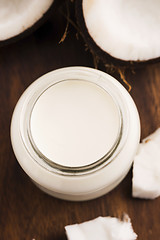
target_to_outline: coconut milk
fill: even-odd
[[[32,137],[35,144],[41,153],[50,160],[58,164],[71,167],[75,167],[88,165],[100,159],[109,152],[116,142],[120,127],[120,115],[116,105],[112,98],[104,89],[93,83],[79,80],[67,80],[56,84],[47,89],[38,99],[32,111],[30,124]]]

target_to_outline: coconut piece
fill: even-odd
[[[157,129],[157,130],[146,138],[140,143],[138,152],[134,159],[133,170],[132,189],[132,193],[133,197],[145,198],[149,199],[153,199],[159,196],[160,196],[160,143],[160,129]]]
[[[144,143],[145,143],[151,140],[155,142],[159,145],[160,145],[160,128],[157,129],[157,130],[141,141]]]
[[[124,221],[120,221],[118,218],[112,217],[99,217],[90,221],[79,224],[70,225],[65,227],[66,233],[68,240],[133,240],[137,239],[137,235],[134,232],[132,228],[131,222],[128,216],[127,216]]]
[[[111,60],[114,65],[126,65],[128,61],[132,61],[132,64],[156,59],[160,57],[160,16],[159,12],[160,4],[159,0],[154,1],[150,0],[134,1],[135,0],[125,1],[119,0],[115,1],[111,0],[77,0],[77,4],[76,9],[78,22],[85,40],[92,50],[102,59],[107,61]]]
[[[0,3],[0,41],[3,41],[14,37],[25,31],[33,26],[38,20],[42,18],[44,14],[45,14],[52,4],[54,0],[24,0],[1,0]]]

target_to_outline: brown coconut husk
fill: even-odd
[[[127,87],[129,92],[130,92],[132,88],[130,84],[128,82],[125,77],[125,74],[126,66],[118,66],[113,63],[113,61],[106,61],[106,59],[102,59],[97,53],[94,48],[91,48],[90,44],[86,43],[90,41],[88,32],[87,33],[87,39],[89,39],[89,40],[84,43],[85,49],[85,51],[90,51],[92,55],[93,58],[93,62],[95,69],[98,69],[98,66],[101,61],[105,67],[107,73],[112,73],[117,72],[119,75],[121,79]],[[63,34],[59,43],[63,43],[67,36],[68,32],[69,24],[70,24],[74,27],[77,32],[76,34],[76,38],[79,39],[79,34],[85,41],[86,37],[85,34],[86,30],[86,27],[83,32],[80,26],[80,24],[78,25],[71,19],[70,15],[70,11],[69,4],[75,2],[75,0],[69,0],[71,1],[66,0],[65,3],[65,14],[62,10],[61,13],[66,19],[66,26]],[[77,2],[76,4],[76,10],[77,8]],[[108,55],[107,53],[107,57],[111,57]],[[83,18],[83,22],[84,24],[84,20]],[[93,42],[92,38],[91,41]],[[97,45],[96,46],[99,48]],[[94,42],[93,44],[95,44]],[[99,49],[98,50],[99,52]]]

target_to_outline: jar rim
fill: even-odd
[[[104,167],[113,161],[115,157],[119,154],[125,143],[127,137],[128,127],[127,123],[129,120],[128,112],[125,103],[118,90],[118,87],[113,83],[118,80],[116,80],[106,73],[94,69],[83,67],[70,67],[52,71],[49,73],[42,76],[30,86],[28,92],[28,96],[25,101],[21,114],[20,119],[20,132],[23,143],[28,152],[35,161],[40,165],[51,172],[62,175],[67,175],[72,176],[89,174],[98,170]],[[112,98],[119,112],[120,121],[120,125],[118,135],[116,140],[114,144],[110,150],[103,157],[92,163],[88,165],[77,167],[73,167],[61,165],[56,163],[49,159],[45,156],[40,151],[33,140],[31,132],[30,123],[31,114],[36,102],[39,98],[47,89],[56,84],[63,81],[71,80],[73,79],[87,81],[95,84],[100,87],[108,93]],[[125,129],[123,128],[125,124]]]

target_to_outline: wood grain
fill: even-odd
[[[105,216],[107,215],[121,217],[125,211],[131,218],[135,232],[139,235],[138,240],[158,240],[160,233],[160,198],[153,200],[145,200],[133,199],[131,196],[131,180],[132,176],[131,171],[120,185],[110,193],[102,197],[95,200],[84,202],[69,202],[56,199],[45,194],[38,189],[34,185],[19,166],[13,153],[10,141],[10,122],[13,110],[17,101],[24,90],[37,78],[43,74],[60,67],[77,65],[94,67],[91,53],[86,51],[84,43],[82,39],[77,40],[75,29],[70,25],[67,37],[63,44],[58,44],[65,28],[65,19],[57,10],[46,23],[38,30],[28,37],[11,45],[5,46],[0,49],[0,128],[1,132],[0,137],[0,240],[31,240],[35,238],[37,240],[66,240],[64,226],[68,224],[79,223],[96,217],[100,215]],[[132,86],[131,94],[137,105],[140,115],[142,127],[142,137],[146,136],[160,126],[160,64],[149,65],[142,69],[136,70],[134,74],[129,71],[126,74],[126,78]],[[117,73],[112,74],[121,82]],[[103,66],[98,67],[103,70]]]

